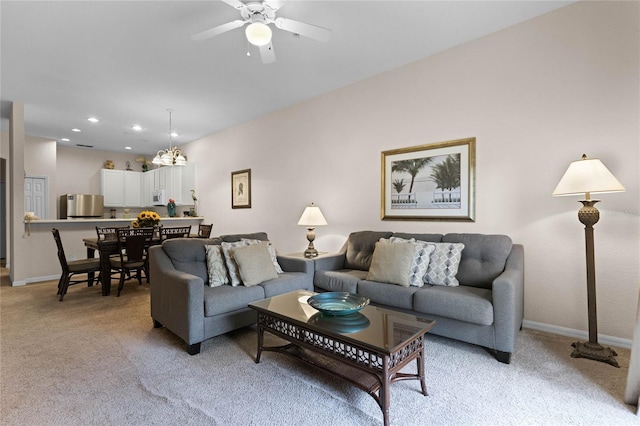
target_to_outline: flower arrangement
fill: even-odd
[[[142,211],[137,216],[136,220],[132,221],[132,225],[134,228],[145,227],[151,227],[155,226],[159,224],[161,218],[156,212],[152,211]]]

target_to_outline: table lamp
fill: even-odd
[[[311,202],[311,206],[306,207],[298,222],[298,225],[307,226],[307,239],[309,242],[308,248],[304,251],[304,256],[308,258],[316,257],[318,253],[314,246],[313,242],[315,238],[315,234],[314,230],[316,226],[328,225],[320,209]]]
[[[585,199],[579,201],[584,205],[578,212],[578,220],[585,225],[587,287],[588,306],[589,342],[576,342],[571,345],[575,348],[570,357],[579,358],[585,358],[603,362],[619,367],[615,357],[617,353],[611,349],[598,344],[597,327],[596,298],[596,285],[594,251],[594,240],[593,225],[599,221],[599,212],[594,205],[600,200],[591,199],[590,194],[595,193],[624,192],[626,190],[599,159],[590,159],[583,154],[582,159],[571,163],[562,178],[553,192],[552,196],[559,196],[584,195]]]

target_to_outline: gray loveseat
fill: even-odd
[[[415,234],[369,231],[353,232],[338,254],[318,257],[315,261],[314,291],[343,291],[359,294],[369,298],[372,304],[406,312],[418,316],[435,320],[436,324],[431,333],[482,346],[488,348],[500,362],[509,363],[517,334],[522,325],[524,289],[524,250],[522,245],[514,244],[507,235],[465,234]],[[392,237],[432,242],[464,243],[456,277],[460,286],[425,285],[421,287],[408,287],[366,280],[376,243],[381,238],[388,239]]]
[[[209,239],[187,238],[171,239],[149,249],[151,308],[151,314],[155,329],[164,326],[186,342],[188,354],[194,355],[200,352],[201,342],[212,337],[256,323],[256,312],[246,306],[251,302],[300,289],[313,290],[313,278],[314,268],[313,261],[294,257],[278,256],[278,262],[284,272],[272,279],[250,287],[225,285],[214,287],[208,286],[208,274],[205,245],[218,245],[224,242],[236,242],[243,238],[255,240],[269,240],[266,233],[227,235]]]

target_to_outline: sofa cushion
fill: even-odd
[[[409,276],[409,285],[419,287],[421,287],[425,284],[423,280],[429,266],[431,253],[435,250],[435,245],[424,242],[423,241],[417,242],[413,239],[405,239],[400,237],[392,236],[388,241],[395,243],[406,243],[411,244],[414,248],[413,258]],[[383,239],[382,241],[387,241]]]
[[[208,274],[206,260],[205,244],[209,244],[213,241],[207,239],[189,238],[187,239],[170,239],[163,242],[162,246],[165,252],[168,256],[176,269],[183,272],[200,277],[206,283],[208,283]]]
[[[238,270],[242,281],[245,286],[253,286],[268,280],[277,278],[278,274],[273,264],[269,250],[266,242],[262,242],[239,247],[232,250],[232,255],[238,266]]]
[[[491,288],[493,280],[503,272],[506,264],[506,261],[512,249],[512,242],[511,238],[505,235],[473,234],[464,233],[458,234],[451,233],[444,236],[442,241],[457,242],[464,243],[465,247],[463,251],[457,276],[458,280],[465,285],[484,288]]]
[[[427,272],[424,277],[425,284],[451,286],[458,286],[459,282],[456,277],[458,270],[462,252],[465,244],[459,243],[442,242],[444,243],[428,243],[434,245],[435,249],[431,255],[430,261]]]
[[[223,254],[220,245],[205,245],[206,259],[208,274],[209,286],[214,287],[230,283],[229,282],[227,271]]]
[[[413,300],[414,294],[421,288],[411,286],[405,287],[387,284],[379,282],[365,280],[358,283],[358,294],[365,297],[369,298],[372,303],[393,307],[405,309],[413,309]]]
[[[375,247],[375,243],[382,238],[389,238],[393,234],[390,232],[366,231],[352,232],[348,237],[345,258],[345,269],[356,269],[366,271],[370,269],[371,260]]]
[[[358,282],[365,279],[369,271],[355,270],[341,270],[337,271],[325,270],[316,270],[314,276],[314,286],[326,291],[331,291],[357,293]]]
[[[413,309],[421,313],[437,315],[462,321],[483,325],[492,325],[494,320],[493,314],[492,295],[491,290],[465,286],[452,287],[436,286],[425,286],[414,293],[414,302]]]
[[[227,285],[216,287],[204,286],[204,309],[205,317],[209,317],[234,311],[246,308],[249,303],[265,298],[264,289],[259,285],[249,287],[241,286],[234,287]]]
[[[243,239],[248,239],[257,240],[268,241],[268,235],[264,232],[258,232],[256,233],[242,234],[238,234],[222,235],[220,238],[225,242],[237,242]]]
[[[409,279],[413,262],[415,249],[413,244],[401,243],[392,243],[383,239],[376,243],[370,266],[369,272],[366,279],[370,281],[376,281],[384,283],[397,284],[403,286],[409,286]]]
[[[305,280],[305,274],[301,272],[286,272],[282,274],[278,274],[276,279],[265,281],[259,284],[264,289],[264,293],[266,298],[297,290],[306,290],[313,291],[313,286],[309,284],[309,280]]]
[[[401,238],[406,240],[415,239],[416,241],[437,242],[441,242],[443,235],[441,234],[433,234],[411,233],[393,233],[392,237]]]

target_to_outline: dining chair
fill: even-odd
[[[63,301],[64,296],[67,292],[69,285],[86,282],[90,288],[93,284],[95,272],[100,272],[100,258],[90,258],[67,261],[60,235],[59,230],[53,227],[52,232],[57,248],[58,258],[62,269],[62,273],[58,285],[58,289],[59,301]],[[86,278],[78,279],[71,279],[78,274],[87,274]],[[98,276],[97,281],[100,281],[100,276]]]
[[[110,262],[111,268],[119,272],[120,276],[117,295],[119,297],[124,285],[125,277],[130,276],[131,271],[135,271],[140,286],[142,283],[142,270],[148,279],[148,249],[151,243],[154,231],[153,227],[143,227],[141,228],[123,228],[117,229],[116,233],[118,249],[118,256],[110,258]]]
[[[187,238],[190,236],[191,226],[169,227],[160,227],[160,234],[161,240],[171,239],[176,238]]]
[[[211,234],[212,230],[212,224],[199,224],[198,233],[198,237],[201,238],[209,238]]]
[[[97,236],[99,241],[113,241],[117,240],[117,229],[123,228],[129,228],[128,226],[120,227],[110,226],[104,227],[96,226],[96,230]]]

